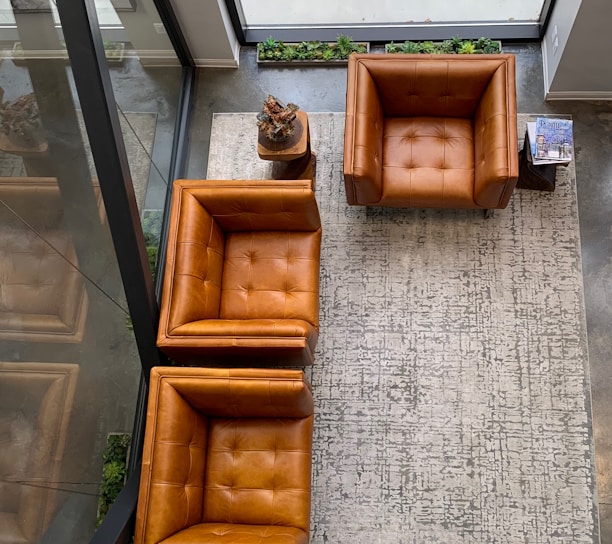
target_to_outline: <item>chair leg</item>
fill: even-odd
[[[491,218],[493,215],[494,210],[490,209],[485,209],[484,211],[484,215],[485,219]]]

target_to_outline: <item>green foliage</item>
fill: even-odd
[[[487,54],[498,53],[501,51],[499,42],[483,37],[476,40],[462,39],[456,36],[451,39],[436,43],[431,41],[417,42],[406,41],[401,44],[397,44],[393,42],[386,44],[385,49],[387,53],[404,53],[413,54],[417,53],[432,54]]]
[[[146,245],[147,254],[151,272],[154,278],[156,277],[157,269],[156,269],[158,250],[162,225],[162,212],[158,210],[147,210],[144,214],[142,224]]]
[[[367,52],[367,47],[365,43],[354,42],[350,36],[338,35],[336,42],[328,43],[317,41],[304,41],[297,43],[285,43],[281,41],[277,41],[270,37],[263,42],[257,44],[258,60],[289,61],[295,60],[302,61],[331,61],[346,60],[351,53],[363,53]]]
[[[126,464],[128,451],[131,440],[130,434],[109,435],[106,447],[102,455],[103,463],[102,480],[100,486],[100,493],[98,501],[98,508],[99,512],[96,527],[98,527],[101,523],[123,487],[126,475]]]
[[[458,53],[461,54],[473,54],[477,51],[473,43],[469,43],[467,42],[463,44],[462,45]]]

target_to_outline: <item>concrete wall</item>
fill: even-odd
[[[557,0],[542,46],[545,90],[546,100],[563,99],[612,99],[612,63],[609,58],[612,47],[612,29],[610,25],[612,18],[612,2],[608,0]]]
[[[172,4],[189,47],[197,66],[216,67],[238,67],[240,46],[234,32],[224,0],[171,0]]]

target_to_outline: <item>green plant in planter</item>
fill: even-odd
[[[346,60],[351,53],[356,52],[363,53],[367,51],[367,47],[363,44],[354,42],[350,36],[339,35],[336,42],[332,43],[327,43],[316,40],[314,41],[304,41],[292,44],[276,40],[271,36],[262,42],[258,42],[257,49],[258,59],[262,61],[270,60],[275,61],[290,61],[294,60],[309,61],[325,61]]]
[[[451,39],[436,43],[431,41],[417,42],[406,41],[400,45],[393,42],[387,43],[385,49],[387,53],[409,53],[413,54],[417,53],[434,54],[484,54],[499,53],[500,49],[499,42],[486,38],[480,38],[476,40],[462,39],[456,36]]]
[[[473,43],[467,42],[463,44],[458,52],[460,54],[474,54],[476,51],[475,45]]]

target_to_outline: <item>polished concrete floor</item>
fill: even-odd
[[[612,205],[612,157],[608,151],[612,146],[612,102],[545,102],[540,47],[536,44],[504,45],[504,50],[515,54],[517,59],[517,98],[519,113],[565,113],[573,115],[576,159],[577,182],[591,379],[592,408],[597,470],[597,478],[602,544],[612,544],[612,480],[609,475],[612,462],[612,368],[609,363],[610,343],[612,336],[612,216],[609,212]],[[193,116],[187,178],[205,178],[212,116],[213,112],[257,112],[267,94],[273,94],[283,101],[295,102],[305,111],[344,111],[345,101],[346,71],[341,68],[257,68],[254,48],[243,48],[240,59],[240,68],[235,70],[215,69],[201,69],[198,76],[197,97]],[[542,198],[552,198],[543,192]]]

